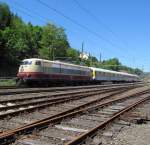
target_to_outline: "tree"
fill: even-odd
[[[7,4],[3,3],[0,2],[0,29],[2,29],[2,30],[6,27],[10,26],[11,18],[11,13]]]
[[[104,68],[113,70],[118,71],[120,66],[122,65],[117,58],[111,58],[113,59],[104,60],[102,63],[102,65]]]
[[[69,45],[66,34],[65,33],[63,28],[59,28],[54,25],[49,23],[45,26],[44,26],[42,30],[43,30],[42,34],[41,43],[41,47],[39,51],[39,55],[44,58],[48,59],[52,59],[53,54],[55,54],[56,57],[63,57],[67,56],[67,50],[69,47]]]
[[[4,62],[6,58],[5,59],[5,55],[7,52],[5,48],[4,39],[3,35],[3,31],[1,29],[0,32],[0,66],[2,67]]]
[[[42,28],[38,26],[34,26],[30,23],[27,23],[29,24],[25,27],[25,31],[24,38],[26,40],[26,44],[28,48],[26,52],[29,58],[30,57],[37,57],[38,55],[39,48],[41,47],[40,42],[42,35]]]
[[[71,58],[71,60],[76,61],[79,59],[79,53],[76,49],[72,48],[68,48],[70,49],[67,49],[67,57]]]

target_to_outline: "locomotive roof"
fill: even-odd
[[[85,66],[77,65],[69,63],[57,61],[53,61],[44,59],[34,58],[28,58],[30,59],[25,59],[22,61],[28,61],[26,60],[34,61],[32,60],[36,61],[35,60],[41,61],[54,63],[67,65],[74,66],[82,68],[86,68],[89,69],[89,67]]]

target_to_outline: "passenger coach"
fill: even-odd
[[[90,67],[90,68],[92,72],[92,77],[93,81],[97,81],[96,82],[100,81],[115,82],[113,83],[118,82],[134,82],[139,80],[139,77],[136,75],[131,74],[122,72],[113,71],[99,68]]]

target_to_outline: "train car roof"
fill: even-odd
[[[118,74],[128,76],[130,76],[139,77],[136,75],[123,72],[119,72],[105,69],[100,68],[90,67],[78,65],[68,63],[57,61],[53,61],[44,59],[36,58],[28,58],[30,59],[25,59],[22,61],[29,60],[37,60],[42,61],[55,63],[67,65],[74,66],[82,68],[90,69],[102,72],[110,73],[114,74]]]
[[[128,76],[132,76],[139,77],[136,75],[123,72],[119,72],[105,69],[100,68],[90,67],[92,70],[96,70],[97,71],[109,73],[116,74],[124,75]]]
[[[77,65],[69,63],[58,61],[53,61],[44,59],[36,58],[28,58],[30,59],[25,59],[22,61],[28,60],[32,60],[30,61],[35,60],[41,61],[54,63],[67,65],[72,66],[76,66],[77,67],[89,69],[89,67],[85,66]]]

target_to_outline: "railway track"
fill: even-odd
[[[0,90],[2,90],[2,89],[5,90],[5,89],[28,89],[29,87],[17,87],[17,86],[0,86]],[[101,86],[109,86],[110,85],[111,86],[111,85],[119,85],[119,84],[105,84],[105,85],[101,85]],[[57,88],[64,88],[68,86],[61,86],[61,87],[57,87]],[[91,86],[91,85],[84,85],[88,87],[88,86]],[[35,89],[36,87],[32,87],[32,89]],[[72,86],[72,87],[78,87],[78,86]],[[129,83],[124,83],[124,84],[129,84]],[[46,87],[46,88],[50,88],[50,87]],[[40,87],[37,87],[37,88],[40,88]],[[51,88],[54,88],[54,87],[51,87]],[[138,82],[141,83],[141,82]],[[130,83],[131,84],[131,83]],[[94,86],[94,85],[93,85]],[[95,85],[96,86],[96,85]],[[41,87],[42,88],[42,87]],[[56,87],[55,88],[56,88]]]
[[[58,93],[51,95],[44,95],[21,98],[9,99],[0,100],[0,118],[3,118],[8,116],[13,116],[23,112],[29,112],[37,109],[41,109],[45,108],[49,106],[55,105],[71,101],[76,100],[87,98],[93,95],[96,95],[113,91],[121,89],[130,89],[135,87],[136,86],[129,87],[131,86],[121,86],[116,88],[116,85],[115,87],[111,87],[100,89],[92,89],[75,91],[63,93]],[[137,85],[136,87],[138,87]]]
[[[15,86],[0,86],[0,89],[17,89],[17,87]]]
[[[71,108],[76,105],[75,104],[75,103],[82,104],[86,103],[90,101],[92,102],[90,103],[94,103],[103,99],[106,99],[107,97],[111,97],[111,95],[118,93],[119,93],[132,88],[124,87],[126,88],[121,87],[119,88],[114,88],[102,90],[95,90],[86,92],[78,93],[76,91],[76,95],[74,92],[72,96],[70,96],[71,94],[69,93],[67,98],[61,97],[55,98],[48,101],[49,100],[45,100],[46,103],[42,103],[43,101],[44,100],[37,102],[37,101],[35,102],[19,104],[15,106],[11,106],[5,107],[0,108],[0,118],[2,119],[5,117],[11,116],[13,117],[13,121],[12,119],[6,122],[8,123],[13,122],[17,119],[16,118],[20,119],[21,118],[20,113],[25,114],[25,120],[28,115],[28,118],[32,118],[32,116],[36,116],[36,110],[42,110],[42,109],[49,110],[50,116],[51,112],[53,113],[58,113],[58,111],[56,112],[52,111],[57,108],[57,110],[61,111],[67,109]],[[38,116],[43,117],[43,113],[44,111],[40,112],[38,111]],[[16,116],[14,121],[14,116],[19,115],[17,118]],[[31,107],[31,103],[35,105]],[[33,112],[29,115],[27,114],[28,111],[28,113]],[[48,114],[46,114],[44,112],[44,117]],[[63,109],[62,107],[62,106],[66,106]],[[68,105],[68,104],[71,106],[66,107]],[[88,103],[89,105],[91,104],[89,103]],[[35,113],[33,113],[34,110]],[[4,124],[6,124],[5,121]],[[1,126],[3,126],[2,123]],[[93,96],[96,95],[98,96]],[[61,108],[62,108],[62,109],[58,109]],[[67,105],[65,104],[67,103]],[[23,120],[22,122],[24,122]],[[102,96],[99,96],[100,95]]]
[[[101,85],[94,85],[86,86],[88,85],[84,86],[78,86],[64,87],[60,87],[44,88],[18,88],[20,89],[16,88],[10,88],[12,89],[6,88],[0,89],[0,95],[9,95],[18,94],[31,93],[35,93],[48,92],[63,91],[73,90],[78,89],[87,89],[96,88],[100,87],[98,88],[103,88],[107,87],[116,86],[117,88],[117,86],[132,85],[130,86],[137,85],[142,85],[144,84],[140,82],[138,83],[127,83],[117,84]]]
[[[100,129],[101,131],[101,137],[103,133],[102,133],[105,128],[106,127],[110,125],[110,123],[113,123],[113,121],[122,115],[126,112],[129,111],[138,105],[144,102],[145,101],[150,99],[150,95],[149,93],[147,94],[140,95],[141,98],[135,98],[132,100],[126,100],[123,104],[119,102],[120,103],[117,103],[105,108],[100,112],[97,114],[101,116],[104,114],[105,115],[105,119],[104,120],[100,120],[100,122],[97,126],[90,129],[85,133],[75,138],[69,142],[64,144],[66,145],[70,145],[85,144],[85,143],[88,144],[94,144],[93,140],[91,140],[88,142],[86,142],[86,140],[95,136],[96,136],[96,134]],[[108,112],[106,113],[105,111],[108,111],[109,109],[109,114]],[[101,140],[100,139],[99,144],[101,144]],[[100,134],[99,135],[100,137]]]
[[[22,134],[30,133],[34,130],[37,129],[41,129],[49,126],[50,124],[54,126],[51,128],[47,128],[54,132],[55,129],[58,130],[64,131],[66,129],[59,129],[62,128],[58,125],[56,126],[55,124],[62,124],[62,121],[69,118],[69,120],[74,118],[74,119],[78,117],[78,116],[82,116],[90,112],[91,115],[91,111],[95,111],[105,107],[105,106],[112,105],[112,103],[118,103],[118,102],[132,99],[139,98],[138,96],[142,96],[143,94],[148,95],[149,95],[149,91],[148,89],[143,87],[144,88],[136,89],[131,91],[123,90],[119,89],[119,91],[117,90],[112,93],[109,92],[105,94],[105,98],[104,95],[102,98],[98,98],[89,102],[87,102],[81,105],[77,105],[77,107],[74,107],[70,109],[68,109],[60,113],[55,113],[49,117],[36,121],[21,127],[4,132],[0,134],[0,143],[3,144],[7,144],[15,140],[17,135]],[[71,131],[74,132],[80,132],[78,135],[82,132],[83,134],[83,132],[88,129],[80,129],[77,131],[72,131],[72,130],[77,128],[70,127]],[[65,141],[69,141],[71,139],[65,139]],[[127,94],[123,93],[123,91],[127,92]],[[61,137],[57,140],[61,141]],[[130,102],[129,100],[128,104]],[[50,138],[55,138],[53,137],[52,137]]]
[[[124,88],[128,88],[141,87],[137,85],[133,86],[130,86],[130,85],[128,86],[120,86],[116,87],[116,86],[111,87],[101,88],[98,87],[93,89],[94,88],[83,89],[82,87],[82,89],[70,91],[70,90],[66,92],[67,91],[63,92],[58,92],[45,95],[41,94],[43,95],[36,96],[36,94],[32,94],[32,96],[23,96],[25,97],[21,96],[20,98],[20,96],[16,98],[12,97],[13,96],[9,97],[1,98],[0,101],[0,105],[2,105],[2,106],[7,104],[8,103],[12,103],[13,106],[13,103],[17,103],[26,101],[35,100],[44,99],[55,98],[60,96],[73,95],[83,93],[87,93],[93,91],[91,92],[101,91],[103,92],[115,89]]]
[[[66,103],[72,101],[91,98],[92,96],[102,94],[111,93],[117,91],[121,89],[119,92],[127,90],[130,88],[130,89],[132,88],[128,86],[124,87],[120,86],[122,87],[115,87],[107,88],[100,90],[102,89],[95,89],[82,91],[78,91],[65,93],[60,93],[50,96],[51,95],[46,96],[42,96],[27,98],[13,99],[0,101],[0,106],[1,104],[0,111],[0,118],[4,118],[4,117],[17,115],[18,113],[25,112],[29,111],[29,112],[34,110],[39,109],[45,108],[49,106],[53,106],[59,104]]]

